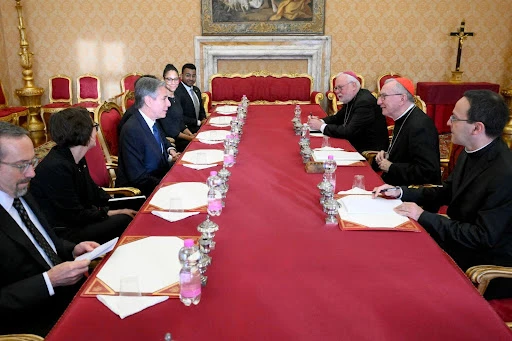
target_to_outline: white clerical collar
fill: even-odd
[[[466,154],[467,153],[469,154],[477,152],[483,149],[493,142],[495,140],[492,140],[483,146],[475,150],[470,151],[465,147]]]
[[[142,116],[145,121],[149,127],[152,132],[153,129],[153,125],[154,125],[156,121],[153,120],[146,115],[139,109],[139,112]]]
[[[396,121],[403,117],[415,104],[411,104],[397,119],[394,120]]]

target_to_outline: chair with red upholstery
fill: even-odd
[[[394,78],[399,78],[403,76],[401,75],[393,72],[389,72],[378,77],[377,82],[377,89],[379,94],[380,92],[380,91],[386,80]]]
[[[329,85],[329,89],[326,93],[326,95],[328,99],[329,104],[328,109],[328,114],[332,115],[336,113],[341,109],[342,103],[338,101],[338,99],[334,91],[335,82],[337,75],[332,75],[330,81]],[[364,88],[365,82],[364,78],[361,74],[356,74],[357,78],[361,84],[361,88]]]
[[[122,96],[121,104],[121,108],[123,112],[123,113],[135,103],[135,98],[134,91],[130,90],[127,90]]]
[[[0,121],[9,122],[16,125],[20,125],[19,120],[20,117],[25,117],[29,115],[29,108],[22,106],[12,107],[8,105],[8,101],[4,91],[2,84],[0,80]]]
[[[64,109],[72,105],[72,82],[70,77],[63,75],[58,75],[54,76],[49,79],[49,103],[41,107],[41,117],[46,129],[49,116],[54,113]]]
[[[103,148],[105,155],[108,155],[111,159],[112,163],[117,164],[118,146],[118,126],[122,116],[122,112],[118,105],[112,102],[105,102],[95,110],[94,117],[94,121],[98,123],[100,128],[101,133],[105,141]]]
[[[90,74],[85,74],[77,78],[77,103],[73,106],[78,106],[83,107],[92,112],[100,105],[101,94],[100,87],[100,81],[98,77]]]
[[[123,99],[125,95],[126,95],[128,91],[132,91],[132,93],[135,89],[135,83],[142,75],[142,74],[134,72],[135,73],[130,73],[122,77],[120,81],[121,91],[122,92],[118,94],[109,99],[109,101],[115,101],[117,104],[120,97],[121,99],[121,106],[123,106]],[[125,111],[124,107],[123,110]]]

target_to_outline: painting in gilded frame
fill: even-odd
[[[323,35],[325,20],[325,0],[202,0],[202,35]]]

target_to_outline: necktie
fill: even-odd
[[[193,90],[192,86],[190,89],[190,94],[193,101],[194,106],[196,115],[196,119],[200,118],[199,117],[199,101],[197,96]]]
[[[34,225],[30,219],[24,207],[19,198],[15,198],[13,204],[13,205],[17,211],[25,225],[36,241],[46,254],[54,266],[63,262],[62,261],[59,256],[58,256],[44,237],[38,229]]]
[[[156,122],[153,126],[152,131],[153,129],[153,134],[159,146],[160,146],[161,152],[163,152],[162,143],[160,137],[159,131],[158,130]]]

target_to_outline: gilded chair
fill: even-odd
[[[31,334],[10,334],[6,335],[0,335],[0,341],[40,341],[44,340],[43,338],[37,335]]]
[[[94,111],[94,121],[98,123],[100,132],[104,139],[104,153],[110,157],[112,163],[117,164],[118,146],[118,126],[122,116],[122,112],[118,105],[112,102],[105,102]]]
[[[103,136],[99,129],[96,139],[96,144],[94,147],[87,151],[85,157],[87,161],[88,169],[92,179],[96,184],[104,189],[109,195],[117,195],[130,196],[141,195],[141,191],[133,187],[115,187],[116,174],[114,170],[118,167],[112,162],[109,155],[103,153],[105,142]]]
[[[22,106],[13,107],[9,106],[7,98],[4,91],[3,85],[0,80],[0,121],[9,122],[16,125],[20,125],[19,118],[22,117],[27,117],[29,114],[29,108]]]
[[[135,73],[130,73],[123,76],[120,81],[121,93],[116,95],[109,99],[109,101],[115,101],[117,104],[120,97],[123,102],[123,97],[126,95],[128,91],[132,91],[132,93],[135,89],[135,83],[142,75],[142,74],[134,72]],[[124,106],[122,101],[120,106]],[[123,110],[125,111],[124,107]]]
[[[377,85],[378,93],[380,93],[381,89],[384,84],[386,80],[394,78],[399,78],[403,76],[401,75],[393,72],[389,72],[378,77],[377,81]]]
[[[330,80],[329,87],[329,91],[325,92],[329,102],[329,106],[328,111],[331,115],[336,113],[341,109],[342,103],[338,101],[338,99],[335,93],[334,94],[334,89],[336,77],[338,75],[333,75]],[[364,88],[365,82],[364,78],[361,74],[356,74],[357,78],[361,84],[361,88]]]
[[[135,103],[135,98],[134,91],[130,90],[128,90],[123,93],[121,103],[121,108],[123,113]]]
[[[100,85],[100,81],[98,77],[90,74],[85,74],[77,78],[77,103],[73,106],[78,106],[83,107],[92,112],[100,105],[101,95]]]
[[[58,75],[54,76],[49,79],[49,103],[41,107],[41,117],[43,122],[45,126],[45,131],[47,128],[47,124],[50,116],[54,113],[69,107],[72,105],[72,82],[70,77],[63,75]]]
[[[466,274],[473,283],[481,295],[483,296],[491,280],[498,278],[505,278],[512,279],[512,267],[507,267],[491,265],[477,265],[466,270]],[[505,322],[509,328],[512,328],[512,298],[505,298],[503,299],[494,299],[489,301],[489,303],[497,313]]]

